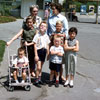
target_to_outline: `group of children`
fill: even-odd
[[[62,64],[65,64],[66,78],[64,85],[65,87],[68,86],[69,83],[70,87],[73,87],[73,82],[75,73],[75,69],[77,62],[77,57],[76,52],[79,51],[79,41],[75,39],[75,38],[77,34],[77,29],[74,27],[70,28],[69,31],[69,39],[66,39],[66,37],[65,33],[62,32],[62,27],[63,25],[61,21],[57,21],[56,26],[56,31],[53,33],[52,34],[50,38],[46,33],[47,29],[47,23],[44,21],[42,21],[39,26],[39,29],[35,35],[32,42],[28,43],[29,42],[25,42],[24,46],[25,45],[27,46],[34,45],[34,51],[33,51],[35,56],[34,57],[35,62],[36,66],[35,77],[36,77],[35,84],[36,85],[39,87],[41,87],[41,85],[39,85],[44,83],[41,80],[42,72],[42,68],[45,61],[45,58],[49,59],[50,78],[49,86],[51,87],[54,83],[54,75],[55,77],[55,86],[58,87],[59,87],[59,77],[63,78],[62,72],[63,72]],[[28,65],[29,60],[25,57],[25,53],[23,49],[21,48],[19,48],[18,51],[18,57],[13,63],[15,67],[20,65],[24,67],[24,66]],[[17,70],[16,70],[13,72],[15,81],[18,83],[17,76]],[[24,71],[23,69],[22,78],[23,78],[22,83],[25,81],[26,77],[25,69]],[[30,18],[28,19],[27,17],[27,20],[30,20],[29,23],[26,23],[27,27],[31,28],[30,27],[30,23],[31,23],[32,19]]]

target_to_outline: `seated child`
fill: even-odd
[[[17,56],[13,62],[14,67],[23,67],[27,66],[29,61],[28,60],[25,56],[25,51],[22,47],[18,49],[18,58]],[[13,74],[15,82],[18,83],[19,83],[18,78],[17,80],[18,73],[18,69],[14,70]],[[24,68],[22,71],[22,79],[23,79],[21,83],[24,83],[26,79],[26,70]]]
[[[55,45],[51,46],[50,51],[50,66],[49,67],[51,71],[50,74],[50,81],[49,86],[51,87],[53,84],[53,78],[56,73],[56,82],[55,87],[59,87],[59,80],[60,72],[62,64],[62,57],[64,53],[63,47],[61,45],[60,47],[61,40],[62,39],[58,37],[54,37],[54,44]]]

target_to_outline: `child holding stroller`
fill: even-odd
[[[13,73],[13,76],[16,83],[19,83],[18,78],[17,80],[18,72],[17,66],[19,68],[20,67],[26,67],[27,66],[29,61],[28,60],[26,56],[25,58],[25,51],[21,46],[18,50],[18,58],[17,56],[13,62],[14,67],[16,67],[16,68]],[[22,82],[21,83],[24,83],[26,79],[26,70],[23,68],[22,73]]]

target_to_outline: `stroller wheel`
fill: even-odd
[[[25,90],[28,91],[32,90],[31,89],[31,87],[32,86],[29,85],[25,86]]]
[[[12,92],[13,92],[14,88],[13,86],[9,86],[9,91]]]

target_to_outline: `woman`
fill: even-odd
[[[65,31],[67,39],[68,37],[68,22],[65,16],[61,15],[61,7],[62,9],[61,4],[57,3],[52,3],[51,6],[52,11],[53,15],[48,19],[48,28],[47,32],[50,37],[52,33],[56,31],[56,23],[59,19],[63,24],[63,30]]]
[[[34,23],[33,24],[36,29],[38,28],[40,23],[41,23],[42,19],[42,18],[38,16],[38,14],[39,6],[37,5],[34,5],[30,6],[30,15],[28,16],[32,16],[34,20]],[[22,27],[24,28],[25,27],[26,19],[28,17],[24,18],[23,25]]]

